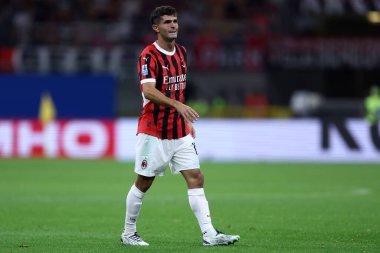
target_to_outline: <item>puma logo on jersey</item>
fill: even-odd
[[[169,70],[169,67],[167,66],[161,66],[167,70]]]
[[[183,68],[186,68],[186,64],[183,60],[181,56],[180,61]]]
[[[146,63],[149,58],[149,56],[145,57],[142,58],[145,60]]]

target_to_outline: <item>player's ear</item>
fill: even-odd
[[[157,34],[159,32],[158,25],[157,24],[153,24],[152,27],[152,28]]]

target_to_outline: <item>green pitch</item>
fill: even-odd
[[[380,164],[257,164],[243,163],[219,164],[203,163],[203,170],[206,179],[205,184],[214,224],[219,230],[240,235],[242,239],[236,245],[208,248],[203,247],[198,225],[188,205],[185,182],[180,175],[159,177],[145,198],[138,226],[139,233],[152,245],[144,248],[121,246],[119,240],[124,221],[125,197],[135,177],[131,164],[112,161],[85,161],[47,160],[0,160],[0,252],[50,252],[87,252],[156,252],[314,252],[380,252]]]

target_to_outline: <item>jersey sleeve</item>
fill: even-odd
[[[150,82],[156,82],[157,72],[157,65],[155,60],[152,56],[151,54],[143,52],[140,57],[139,59],[138,66],[138,71],[140,82],[140,84],[142,84]]]

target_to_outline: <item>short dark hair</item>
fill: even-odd
[[[161,17],[165,15],[172,16],[177,16],[177,12],[175,8],[171,6],[158,6],[160,7],[156,7],[152,12],[150,16],[150,20],[152,25],[154,24],[158,24],[160,21]]]

